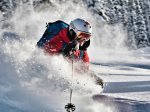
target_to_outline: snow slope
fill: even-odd
[[[64,111],[64,105],[68,103],[69,99],[69,85],[71,70],[69,66],[61,56],[57,57],[52,57],[46,56],[40,51],[35,48],[33,53],[32,51],[32,57],[28,57],[29,52],[25,52],[26,56],[20,54],[23,51],[16,50],[21,56],[15,55],[16,51],[12,51],[14,46],[19,50],[18,45],[11,46],[11,51],[4,49],[8,52],[3,53],[1,48],[0,65],[0,72],[1,70],[0,79],[0,111],[5,112],[11,111],[14,112],[43,112],[41,111],[49,112],[47,111],[55,112]],[[150,104],[150,88],[149,90],[150,82],[150,77],[149,52],[150,48],[146,48],[135,52],[130,53],[126,53],[120,54],[120,52],[104,52],[106,53],[99,52],[99,53],[93,50],[91,56],[94,55],[96,56],[91,61],[90,69],[96,74],[100,76],[106,82],[105,87],[101,94],[87,93],[81,94],[83,88],[84,91],[89,90],[93,90],[92,86],[95,87],[94,84],[89,81],[85,82],[84,87],[81,82],[86,80],[78,80],[77,88],[73,91],[79,94],[73,94],[73,101],[77,107],[77,111],[88,112],[99,112],[99,110],[110,112],[145,112],[149,112]],[[86,83],[92,83],[89,85]],[[81,92],[79,89],[81,86]],[[68,68],[66,72],[66,67]],[[91,88],[87,87],[90,86]]]
[[[82,76],[78,75],[74,77],[73,89],[74,89],[72,102],[76,105],[78,112],[97,112],[101,111],[106,112],[149,112],[150,104],[150,58],[150,48],[146,48],[133,51],[127,50],[127,46],[123,44],[126,37],[125,33],[122,29],[121,25],[109,26],[94,19],[84,7],[77,6],[68,11],[67,9],[75,5],[71,3],[67,5],[61,4],[61,10],[59,9],[60,5],[58,4],[46,12],[35,12],[31,9],[21,7],[14,13],[13,17],[0,23],[0,26],[3,26],[0,31],[0,112],[65,112],[64,107],[69,101],[69,89],[71,86],[71,65],[61,56],[54,56],[54,57],[45,55],[42,51],[36,48],[36,43],[44,30],[45,22],[49,21],[53,21],[58,19],[62,19],[68,22],[74,18],[79,17],[83,17],[83,18],[91,21],[93,25],[93,36],[91,46],[88,51],[91,58],[90,70],[92,71],[100,77],[106,82],[104,90],[100,94],[96,93],[98,88],[96,87],[95,83],[86,76]],[[68,16],[63,13],[67,10],[68,12]],[[83,15],[79,14],[82,10]]]
[[[106,52],[105,55],[102,53],[92,54],[95,55],[99,55],[100,57],[93,61],[92,69],[98,73],[105,81],[106,82],[106,86],[102,93],[104,95],[112,96],[110,98],[101,96],[96,96],[96,100],[104,102],[112,102],[118,106],[121,112],[127,112],[131,111],[138,112],[149,112],[150,104],[150,54],[150,48],[144,48],[136,51],[125,53],[127,52]]]

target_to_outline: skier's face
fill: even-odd
[[[77,39],[80,44],[83,44],[84,42],[89,40],[91,36],[92,35],[84,32],[78,32],[77,35]]]

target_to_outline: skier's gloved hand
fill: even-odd
[[[65,56],[70,56],[73,52],[74,51],[78,49],[79,49],[78,44],[79,43],[75,40],[73,41],[68,45],[65,47],[66,48],[62,50],[62,54]]]

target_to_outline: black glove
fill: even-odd
[[[90,40],[86,41],[82,46],[79,46],[79,50],[85,50],[83,51],[87,50],[87,49],[90,45]]]
[[[75,40],[73,41],[62,50],[62,52],[64,56],[68,56],[72,54],[70,53],[78,49],[78,42]]]

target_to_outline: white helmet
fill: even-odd
[[[91,35],[92,31],[92,27],[91,27],[90,23],[89,23],[86,21],[82,19],[78,18],[72,21],[71,22],[69,28],[70,31],[71,29],[77,34],[79,32],[83,32]]]

